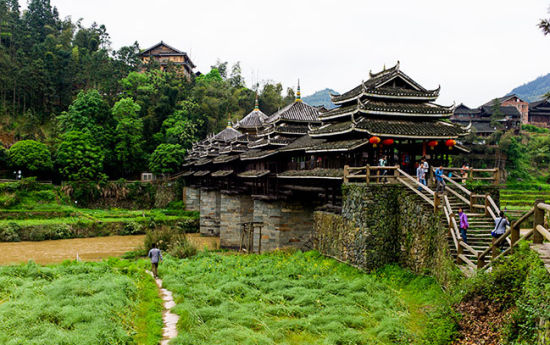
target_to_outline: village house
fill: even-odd
[[[193,69],[196,67],[191,60],[187,53],[172,47],[162,41],[153,46],[142,51],[139,56],[144,66],[151,63],[158,63],[160,67],[163,71],[170,66],[174,66],[178,72],[189,78],[194,74]]]

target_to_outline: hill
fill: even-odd
[[[532,81],[531,81],[513,89],[509,94],[515,94],[526,101],[533,102],[539,100],[542,96],[550,91],[550,73],[543,76],[541,76]]]
[[[318,106],[322,105],[326,107],[327,109],[331,109],[335,107],[335,106],[331,101],[329,93],[330,94],[340,94],[332,89],[327,88],[316,92],[309,96],[303,97],[303,101],[310,105],[314,106]]]

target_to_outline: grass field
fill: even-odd
[[[388,267],[374,274],[367,274],[331,259],[324,258],[316,252],[278,253],[259,255],[238,255],[209,253],[205,252],[193,258],[181,260],[167,259],[159,268],[166,287],[174,292],[177,305],[174,311],[181,316],[178,325],[180,334],[173,344],[447,344],[455,332],[452,312],[444,293],[436,282],[430,278],[416,276],[396,267]]]
[[[49,345],[72,344],[87,345],[122,344],[157,345],[162,335],[162,308],[155,283],[139,265],[145,262],[135,263],[112,259],[106,262],[96,263],[85,263],[67,262],[59,265],[42,267],[32,263],[18,266],[8,266],[0,267],[0,345]]]

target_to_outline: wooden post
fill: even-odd
[[[492,243],[491,258],[494,259],[498,256],[498,250],[496,246],[495,245],[496,240],[493,236],[492,238]]]
[[[431,165],[429,168],[430,172],[429,170],[430,176],[429,174],[429,179],[433,187],[434,181],[434,169]]]
[[[469,171],[469,180],[473,180],[473,168],[470,168]]]
[[[544,200],[538,198],[535,202],[534,215],[533,230],[534,228],[533,237],[533,243],[535,244],[539,244],[543,243],[544,238],[543,238],[542,234],[539,233],[537,229],[536,230],[537,225],[544,225],[544,210],[539,208],[538,205],[540,203],[544,203]]]
[[[438,193],[434,193],[434,212],[435,214],[438,210],[440,203],[440,197],[439,199]]]
[[[260,223],[258,226],[259,230],[259,234],[258,249],[258,254],[261,254],[261,249],[262,233],[262,226]]]
[[[366,169],[366,183],[369,184],[370,182],[370,166],[371,165],[367,164]]]
[[[469,200],[470,212],[474,212],[474,206],[473,208],[474,202],[473,193],[471,193],[470,196]]]
[[[489,194],[486,194],[485,197],[485,216],[488,216],[489,214],[489,206],[490,208],[489,200],[488,198]]]
[[[480,269],[484,267],[485,265],[485,258],[480,256],[481,252],[479,252],[478,255],[477,268]]]
[[[348,179],[349,173],[349,165],[345,165],[344,168],[344,183],[348,183],[349,181],[349,177]]]
[[[457,264],[460,264],[461,263],[461,259],[458,257],[463,254],[463,248],[460,243],[461,243],[462,240],[460,239],[458,240],[457,257]]]
[[[494,183],[495,185],[499,185],[500,181],[500,172],[498,166],[496,169],[495,167],[494,178]]]
[[[515,252],[514,251],[514,245],[518,242],[520,235],[520,229],[519,224],[514,227],[511,228],[511,253]]]

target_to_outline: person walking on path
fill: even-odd
[[[467,245],[467,230],[469,227],[468,218],[466,214],[467,213],[464,213],[462,208],[459,208],[458,212],[459,216],[459,224],[461,236],[465,244],[466,243]]]
[[[158,265],[159,263],[162,259],[162,255],[160,249],[157,248],[156,244],[152,244],[152,248],[148,253],[148,257],[150,258],[152,267],[152,271],[154,278],[158,278]]]
[[[495,227],[491,234],[495,241],[499,239],[506,231],[506,227],[510,225],[510,224],[503,211],[500,211],[499,217],[495,218]],[[506,243],[506,241],[501,241],[500,246],[501,250],[504,250]]]
[[[444,174],[442,165],[439,168],[435,170],[436,188],[436,193],[438,193],[441,188],[441,193],[445,193],[445,182],[443,178],[443,174]]]
[[[419,164],[416,170],[416,174],[417,180],[420,184],[424,184],[425,186],[425,174],[422,163],[420,164]],[[420,191],[422,190],[421,186],[418,186],[418,190]]]

